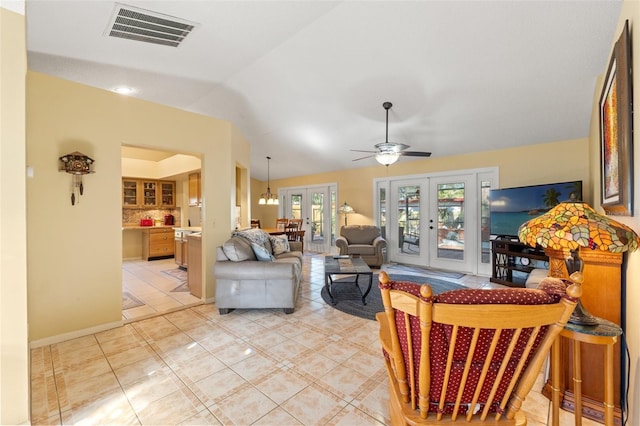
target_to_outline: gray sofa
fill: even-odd
[[[281,308],[287,314],[293,313],[302,278],[302,248],[300,242],[288,242],[291,250],[280,253],[282,246],[278,247],[275,254],[268,234],[260,229],[254,229],[235,232],[233,236],[217,249],[217,258],[214,267],[214,275],[216,279],[216,304],[221,314],[228,314],[232,309]],[[270,255],[270,259],[258,260],[256,252],[264,257]],[[252,246],[252,243],[264,248]]]
[[[384,250],[386,247],[386,241],[381,235],[380,228],[372,225],[351,225],[341,227],[340,232],[340,236],[336,240],[336,245],[339,249],[341,255],[349,255],[361,257],[369,266],[378,268],[384,263]]]

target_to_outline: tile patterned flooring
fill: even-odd
[[[31,396],[32,424],[207,425],[390,425],[387,411],[388,391],[386,373],[381,359],[376,322],[347,315],[326,305],[319,296],[323,281],[323,256],[307,254],[304,258],[304,279],[296,311],[288,316],[280,310],[238,310],[221,317],[214,305],[198,304],[182,308],[172,303],[155,303],[153,296],[146,300],[154,311],[142,310],[139,319],[125,315],[128,323],[118,328],[31,350]],[[539,393],[543,374],[523,405],[531,426],[546,425],[550,403]],[[142,265],[125,265],[125,281],[140,273],[147,282],[152,271]],[[457,282],[476,288],[492,287],[487,278],[467,276]],[[573,424],[572,413],[561,412],[561,425]],[[161,270],[162,264],[153,264],[151,268]],[[584,419],[584,426],[597,425]]]

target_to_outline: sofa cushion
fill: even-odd
[[[272,253],[277,256],[277,255],[291,251],[290,250],[289,242],[286,235],[278,235],[274,236],[270,236],[269,240],[271,244],[272,249]]]
[[[259,244],[251,242],[251,247],[256,257],[259,261],[273,261],[274,259],[270,252],[269,253],[268,249],[263,246]]]
[[[347,239],[349,245],[356,244],[366,244],[370,245],[376,237],[381,236],[379,227],[368,225],[351,225],[349,226],[343,226],[340,231],[340,234]]]
[[[377,254],[376,249],[373,245],[363,244],[351,244],[348,246],[348,250],[350,254],[369,255],[375,255]]]
[[[224,243],[222,248],[224,253],[229,260],[237,262],[241,261],[250,260],[255,260],[257,259],[251,246],[248,240],[238,237],[232,237]]]

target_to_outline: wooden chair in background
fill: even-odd
[[[547,278],[541,282],[539,289],[504,289],[484,290],[468,289],[451,291],[433,297],[431,286],[390,280],[384,270],[380,274],[380,286],[385,312],[376,314],[390,385],[390,416],[392,425],[453,423],[457,419],[463,423],[526,425],[526,418],[520,410],[522,403],[533,385],[552,345],[568,320],[581,293],[580,287],[556,278]]]
[[[288,241],[297,241],[301,242],[301,252],[304,252],[304,239],[305,231],[303,230],[287,228],[286,234],[287,236]]]
[[[251,219],[251,228],[261,228],[260,220],[255,219]]]
[[[289,221],[289,225],[291,226],[295,226],[298,230],[302,229],[302,224],[303,220],[301,219],[290,219]]]
[[[276,221],[276,229],[278,230],[285,231],[285,229],[289,221],[287,218],[277,218]]]

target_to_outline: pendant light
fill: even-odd
[[[270,163],[271,157],[267,156],[268,164],[268,181],[267,192],[262,194],[259,200],[259,205],[279,205],[279,200],[276,194],[272,195],[270,189]]]

